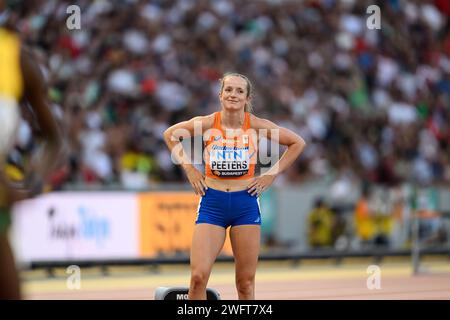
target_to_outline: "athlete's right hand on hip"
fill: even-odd
[[[185,171],[188,179],[196,194],[199,195],[204,196],[205,194],[205,190],[209,189],[208,188],[206,184],[204,175],[200,172],[194,167],[193,167]]]

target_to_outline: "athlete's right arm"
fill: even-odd
[[[31,171],[32,176],[21,189],[11,184],[2,171],[0,173],[0,183],[5,188],[8,195],[10,204],[36,195],[41,192],[43,184],[54,168],[61,155],[61,136],[58,125],[51,112],[47,102],[47,91],[46,86],[38,65],[34,61],[32,54],[22,48],[20,56],[20,60],[22,76],[24,83],[24,91],[23,98],[31,106],[38,121],[40,129],[45,139],[45,151],[38,164],[33,164]]]
[[[36,117],[42,134],[45,141],[44,145],[45,149],[43,155],[39,160],[33,173],[37,175],[32,183],[42,182],[46,180],[56,167],[62,156],[62,134],[58,125],[51,111],[47,98],[47,87],[39,67],[30,51],[22,49],[21,54],[21,66],[24,82],[24,98],[32,108]]]
[[[213,125],[214,115],[209,115],[207,116],[201,116],[195,117],[189,120],[178,123],[168,128],[164,133],[164,140],[171,153],[172,160],[177,164],[181,165],[185,172],[189,181],[191,184],[196,194],[200,195],[204,195],[204,190],[207,188],[204,175],[196,169],[184,150],[181,140],[194,137],[198,135],[202,135],[204,131],[210,129]]]

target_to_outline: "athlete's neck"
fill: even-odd
[[[231,111],[224,109],[222,109],[221,114],[221,123],[223,127],[230,129],[239,129],[243,127],[245,117],[245,113],[243,110]]]

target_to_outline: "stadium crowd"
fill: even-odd
[[[48,83],[52,108],[64,128],[70,153],[67,164],[52,177],[54,189],[73,184],[90,185],[121,185],[127,188],[148,187],[155,183],[184,181],[183,174],[172,162],[162,137],[163,131],[172,123],[219,110],[219,79],[225,71],[235,71],[248,75],[255,85],[254,112],[300,134],[308,143],[305,153],[277,183],[294,183],[311,179],[355,179],[390,185],[405,181],[423,184],[450,183],[450,3],[445,0],[424,1],[414,0],[364,1],[358,0],[267,0],[249,1],[227,0],[179,0],[77,1],[81,14],[81,29],[71,31],[66,25],[71,1],[37,0],[33,9],[23,13],[18,27],[25,42],[34,47]],[[11,163],[20,164],[21,155],[34,146],[31,132],[36,129],[24,120],[18,133],[18,151],[11,155]],[[381,9],[381,29],[369,29],[365,23],[370,16],[366,9],[376,3]]]

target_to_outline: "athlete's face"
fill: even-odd
[[[237,76],[227,76],[224,80],[223,88],[219,96],[222,106],[226,109],[235,111],[243,109],[247,103],[249,103],[250,98],[248,97],[248,93],[247,84],[246,80],[241,77]]]

